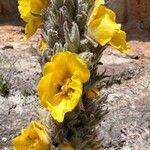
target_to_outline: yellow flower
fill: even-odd
[[[47,134],[45,131],[44,126],[40,124],[35,121],[32,121],[30,125],[27,129],[23,129],[20,136],[16,137],[13,140],[12,138],[12,142],[14,146],[14,150],[49,150],[50,146]]]
[[[90,100],[91,100],[99,96],[100,94],[100,93],[98,89],[99,88],[93,87],[89,89],[85,94],[86,98]]]
[[[60,146],[61,147],[57,150],[74,150],[72,146],[68,144],[67,144]]]
[[[62,52],[55,55],[53,57],[51,61],[45,64],[43,73],[44,75],[40,81],[37,87],[41,103],[44,106],[49,110],[53,118],[59,122],[63,122],[65,114],[68,112],[72,111],[77,105],[79,101],[82,94],[82,85],[89,80],[90,76],[90,73],[87,65],[77,54],[73,53],[66,51],[68,52]]]
[[[39,44],[39,51],[43,51],[46,47],[46,43],[47,44],[45,40],[42,38]]]
[[[43,19],[41,15],[39,14],[41,13],[43,9],[47,7],[48,1],[46,0],[18,0],[19,5],[18,8],[22,19],[27,23],[25,29],[25,35],[24,39],[26,40],[32,36],[36,31],[39,26],[40,26],[43,21]]]
[[[111,45],[115,48],[120,50],[121,52],[125,53],[129,53],[130,51],[130,49],[126,42],[126,33],[124,31],[120,30],[119,31],[115,33],[110,42],[109,41],[110,45]]]
[[[114,12],[112,10],[108,9],[103,5],[101,5],[105,3],[104,2],[103,0],[96,0],[95,3],[93,10],[87,24],[88,30],[88,34],[97,42],[102,46],[109,44],[115,48],[121,51],[121,52],[128,53],[130,50],[126,42],[126,36],[125,32],[121,30],[121,25],[116,23],[116,16]]]

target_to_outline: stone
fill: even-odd
[[[38,62],[38,56],[36,55],[32,55],[31,48],[31,44],[27,43],[19,42],[8,42],[8,43],[4,45],[11,45],[15,48],[13,49],[9,48],[11,47],[6,46],[5,49],[0,48],[0,75],[4,77],[8,82],[10,86],[9,87],[9,95],[6,97],[0,96],[0,149],[3,150],[10,150],[12,149],[11,140],[13,137],[19,135],[21,131],[21,129],[26,127],[30,121],[34,118],[36,110],[37,110],[39,106],[37,93],[36,90],[36,86],[39,80],[39,79],[41,72],[41,68]]]
[[[5,21],[3,22],[10,21],[8,22],[13,21],[14,23],[15,19],[17,21],[19,19],[18,14],[18,7],[17,9],[18,4],[18,0],[1,0],[0,3],[0,20],[1,22]]]
[[[115,54],[112,50],[111,54],[109,48],[104,54],[101,61],[105,62],[103,66],[99,66],[97,72],[101,71],[105,66],[105,73],[103,74],[103,78],[98,84],[101,88],[101,92],[103,95],[107,95],[107,99],[105,105],[108,109],[108,113],[105,115],[100,124],[99,131],[99,135],[102,140],[103,148],[106,150],[146,150],[150,149],[150,59],[141,59],[135,60],[137,59],[131,59],[131,61],[124,61],[125,58],[122,58],[122,63],[118,63],[118,56],[114,55],[113,57],[116,57],[116,61],[114,58],[111,62],[109,57],[107,57],[108,53],[112,55]]]
[[[14,49],[13,45],[9,44],[6,44],[6,46],[5,44],[3,48],[2,46],[2,50],[9,49]]]
[[[148,0],[118,0],[108,0],[108,4],[107,5],[116,12],[117,16],[117,19],[119,23],[123,23],[127,28],[126,30],[128,31],[132,29],[134,29],[133,32],[133,34],[135,30],[138,31],[143,30],[150,31],[150,1]]]

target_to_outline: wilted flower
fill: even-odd
[[[85,95],[87,99],[91,100],[99,96],[100,94],[99,89],[95,87],[93,87],[91,88],[85,92]]]
[[[63,146],[62,144],[58,150],[74,150],[72,146],[68,144],[64,144]]]
[[[46,43],[45,39],[42,38],[40,42],[39,43],[39,51],[43,51],[46,47],[47,43]]]
[[[49,150],[50,146],[50,145],[47,134],[45,131],[44,126],[40,124],[35,121],[32,121],[30,125],[27,129],[23,129],[20,136],[14,138],[12,141],[15,150]]]
[[[128,53],[130,49],[127,44],[126,41],[126,34],[125,32],[121,30],[121,25],[116,23],[116,16],[114,12],[112,10],[108,9],[103,5],[101,4],[104,4],[104,0],[96,0],[95,3],[93,10],[87,24],[88,30],[88,34],[97,42],[102,46],[107,45],[105,44],[109,44],[111,45],[115,48],[121,51],[121,52]]]
[[[77,105],[79,101],[82,94],[82,85],[89,80],[90,76],[90,73],[87,65],[77,54],[73,53],[66,51],[68,52],[62,52],[55,55],[53,57],[51,61],[45,64],[43,74],[44,75],[40,81],[37,87],[41,103],[44,106],[49,110],[53,118],[59,122],[63,122],[65,114],[68,112],[72,111]]]
[[[43,19],[41,15],[42,10],[47,7],[48,1],[49,0],[18,0],[19,5],[18,8],[22,19],[27,23],[25,29],[25,35],[24,39],[26,40],[32,36],[36,31],[39,26],[40,26],[43,21]]]

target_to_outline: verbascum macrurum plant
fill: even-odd
[[[42,24],[43,20],[42,14],[41,16],[42,10],[44,10],[47,6],[48,4],[48,0],[18,0],[18,4],[19,4],[18,8],[20,13],[20,17],[26,22],[25,31],[25,35],[24,39],[26,40],[30,38],[36,31],[38,27]]]
[[[19,9],[22,19],[27,22],[25,29],[25,33],[27,39],[34,34],[42,21],[43,24],[42,28],[41,40],[39,47],[38,56],[40,56],[39,60],[42,70],[41,78],[37,86],[37,91],[39,95],[39,101],[42,107],[37,110],[37,120],[42,124],[36,123],[31,123],[32,125],[27,129],[23,130],[22,134],[12,140],[15,150],[21,150],[18,148],[23,147],[27,150],[35,149],[42,150],[98,150],[102,149],[102,139],[99,135],[99,129],[100,121],[107,112],[107,108],[103,107],[107,98],[108,97],[100,93],[101,83],[101,79],[103,78],[103,74],[98,73],[97,68],[104,50],[109,46],[111,46],[123,53],[128,54],[130,49],[126,41],[126,34],[121,28],[120,24],[116,23],[116,16],[114,12],[106,7],[104,0],[23,0],[19,0]]]

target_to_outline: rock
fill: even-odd
[[[36,90],[36,86],[39,80],[40,76],[41,70],[40,66],[38,62],[38,56],[36,55],[32,55],[32,54],[29,43],[15,42],[11,42],[5,45],[12,45],[15,49],[10,49],[10,47],[6,46],[5,49],[0,49],[0,75],[4,77],[9,83],[9,93],[8,97],[4,97],[0,96],[0,149],[3,150],[10,150],[12,149],[11,140],[14,136],[19,135],[22,128],[26,127],[30,121],[34,118],[34,115],[39,106],[38,103],[38,99]]]
[[[18,4],[18,0],[1,0],[0,3],[0,21],[10,21],[8,22],[13,21],[13,23],[16,19],[17,21],[19,17],[18,16],[18,9],[17,8]]]
[[[40,75],[41,70],[40,66],[38,62],[38,56],[36,55],[33,56],[31,52],[30,45],[31,44],[24,43],[16,44],[12,43],[16,49],[7,49],[0,51],[0,64],[1,62],[0,69],[0,75],[4,76],[10,83],[12,89],[23,90],[23,91],[26,90],[33,94],[36,90],[36,85],[38,81],[38,79]]]
[[[117,20],[119,23],[125,23],[127,19],[126,12],[126,6],[127,8],[126,4],[126,0],[118,0],[120,1],[114,0],[106,0],[107,2],[107,6],[112,9],[112,10],[116,12]]]
[[[1,132],[0,139],[0,144],[1,150],[8,149],[12,149],[11,140],[14,136],[19,135],[22,128],[26,127],[32,118],[34,118],[34,114],[38,107],[38,103],[36,94],[34,97],[33,95],[26,97],[22,95],[19,91],[13,92],[13,95],[9,96],[9,98],[5,98],[0,96],[0,134]]]
[[[148,0],[134,0],[130,1],[132,0],[127,0],[127,10],[128,20],[129,22],[134,21],[140,21],[145,20],[150,18],[150,10],[149,12],[150,6],[150,1]]]
[[[2,46],[2,50],[9,49],[14,49],[13,45],[9,44],[6,44],[6,46],[5,44],[3,48]]]
[[[150,31],[150,18],[146,19],[145,19],[140,22],[140,26],[142,30],[143,29],[144,31],[144,29],[148,31]]]
[[[145,150],[150,149],[150,101],[150,63],[149,42],[137,41],[131,41],[130,44],[133,50],[137,54],[130,54],[130,56],[137,56],[135,57],[131,57],[124,55],[110,47],[108,47],[101,58],[101,62],[97,70],[97,75],[100,75],[102,79],[98,82],[98,86],[101,87],[101,93],[108,96],[104,105],[108,108],[109,112],[104,117],[100,123],[100,126],[98,132],[105,150]],[[12,45],[13,45],[14,49],[4,49],[0,48],[0,75],[2,75],[10,82],[10,93],[8,98],[0,97],[0,146],[2,150],[12,150],[11,138],[19,134],[22,128],[26,127],[34,116],[34,114],[38,107],[38,99],[36,91],[36,86],[40,77],[41,69],[38,60],[38,56],[32,53],[31,44],[33,43],[11,42],[7,42]]]
[[[111,47],[108,47],[107,50],[105,50],[101,59],[101,62],[104,64],[114,64],[112,63],[118,64],[127,63],[133,61],[124,54],[121,54],[121,53]]]
[[[117,59],[110,60],[107,56],[108,52],[104,52],[103,61],[109,62],[103,66],[106,70],[103,75],[103,79],[99,82],[99,86],[102,86],[101,91],[103,94],[108,96],[105,104],[108,108],[108,112],[105,116],[100,124],[99,135],[102,139],[102,143],[105,150],[146,150],[150,149],[150,58],[148,62],[147,59],[133,60],[127,62],[122,60],[123,63],[117,63]],[[102,66],[98,66],[98,70],[101,70]],[[112,51],[111,55],[114,53]]]
[[[135,30],[138,31],[143,30],[150,31],[150,10],[149,12],[150,6],[150,1],[148,0],[118,0],[107,0],[108,2],[108,6],[116,12],[117,16],[117,18],[118,22],[123,23],[125,26],[126,24],[126,30],[129,31],[132,29],[133,29],[133,33],[132,31],[133,34]]]

